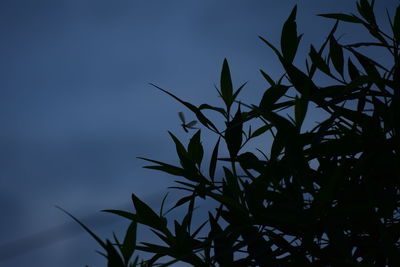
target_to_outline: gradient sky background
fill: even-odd
[[[319,45],[334,22],[314,15],[321,13],[355,12],[355,2],[348,0],[302,0],[269,1],[265,0],[178,1],[92,0],[0,0],[0,211],[0,259],[16,249],[14,241],[29,237],[25,243],[38,249],[0,262],[0,266],[106,266],[105,260],[94,251],[100,248],[89,236],[53,205],[59,205],[80,218],[102,236],[123,228],[125,222],[110,215],[98,214],[100,209],[128,207],[132,191],[152,204],[159,203],[174,177],[141,168],[145,163],[135,157],[142,156],[171,162],[175,160],[174,147],[166,131],[172,131],[185,141],[190,137],[180,128],[177,112],[184,110],[188,120],[194,119],[192,115],[173,99],[148,85],[152,82],[197,105],[203,103],[220,103],[213,86],[218,83],[223,59],[228,57],[235,85],[250,81],[241,98],[248,103],[258,103],[266,85],[258,71],[261,68],[275,78],[281,75],[281,70],[272,52],[257,38],[258,34],[279,45],[281,27],[293,6],[298,3],[298,33],[304,33],[301,51],[306,52],[310,42]],[[386,19],[385,6],[391,13],[398,0],[377,1],[376,13],[380,22]],[[344,33],[343,40],[350,40],[366,34],[344,24],[338,31]],[[217,141],[213,138],[203,140],[205,147],[212,145]],[[54,239],[64,240],[44,247],[39,246]],[[31,236],[47,229],[53,229],[45,235]]]

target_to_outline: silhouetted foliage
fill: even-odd
[[[187,211],[182,219],[169,222],[165,212],[158,214],[133,194],[132,199],[136,213],[118,210],[107,210],[132,221],[122,242],[117,239],[102,241],[86,228],[103,247],[109,266],[165,266],[179,261],[196,266],[400,266],[400,215],[399,210],[400,154],[400,5],[392,18],[388,17],[392,33],[385,33],[377,23],[373,11],[374,2],[362,0],[357,3],[358,14],[323,14],[319,16],[337,20],[320,48],[311,45],[304,70],[293,63],[301,37],[296,31],[296,6],[283,26],[280,50],[261,36],[262,41],[273,50],[286,73],[276,81],[262,70],[261,74],[269,84],[259,103],[251,104],[237,100],[244,85],[234,88],[227,59],[223,63],[218,93],[223,101],[223,108],[204,104],[196,106],[157,86],[162,91],[176,99],[193,113],[202,127],[215,133],[217,142],[207,158],[201,141],[201,129],[196,130],[187,146],[170,132],[181,165],[177,166],[151,159],[141,158],[151,164],[145,168],[158,170],[178,177],[176,188],[188,193],[176,202],[172,209],[186,207]],[[368,30],[372,40],[344,45],[337,37],[336,30],[339,22],[352,23]],[[202,225],[194,225],[195,206],[205,199],[216,202]],[[136,224],[141,224],[151,229],[160,240],[157,244],[136,241]],[[326,115],[314,128],[304,129],[303,123],[314,109]],[[269,148],[262,144],[257,151],[246,150],[248,142],[271,134],[272,144]],[[205,109],[223,116],[226,125],[216,125],[204,114]],[[389,55],[390,59],[380,63],[361,51],[365,47],[377,55]],[[316,74],[327,77],[332,85],[318,86],[315,82]],[[145,251],[152,255],[147,259],[131,258],[135,251]]]

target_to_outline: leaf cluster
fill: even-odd
[[[159,89],[177,100],[192,112],[203,127],[216,134],[216,142],[206,164],[201,139],[201,129],[195,132],[186,147],[173,133],[169,133],[175,145],[180,164],[177,166],[151,159],[141,158],[151,164],[144,167],[161,171],[177,177],[175,189],[187,193],[170,209],[187,208],[184,217],[170,222],[164,212],[157,213],[133,194],[132,199],[136,213],[115,210],[107,211],[129,219],[131,224],[122,243],[117,240],[104,242],[86,228],[105,250],[109,266],[134,266],[139,263],[138,257],[129,262],[134,251],[150,252],[151,257],[141,261],[142,266],[167,266],[178,261],[198,266],[400,266],[400,226],[399,222],[400,180],[400,5],[389,20],[391,32],[386,34],[375,21],[374,1],[361,0],[357,4],[358,14],[323,14],[319,16],[336,20],[335,24],[320,47],[311,46],[304,67],[294,66],[294,61],[301,38],[297,31],[295,6],[283,26],[280,49],[261,36],[262,41],[273,50],[285,71],[277,81],[261,70],[268,86],[258,104],[250,104],[237,100],[244,85],[234,88],[227,59],[223,62],[219,87],[217,91],[223,102],[222,108],[204,104],[196,106],[155,85]],[[373,41],[345,44],[338,40],[336,32],[339,22],[358,24],[369,32]],[[160,239],[160,243],[136,242],[136,224],[146,225]],[[199,226],[194,223],[195,205],[205,200],[212,200],[215,204]],[[327,115],[311,129],[304,130],[303,124],[310,114],[309,109],[320,110]],[[392,61],[388,67],[360,51],[365,46],[379,53],[388,53]],[[247,143],[267,134],[273,139],[271,147],[260,147],[255,151],[247,150]],[[215,112],[224,117],[225,123],[222,127],[215,124],[204,114],[204,110]],[[317,75],[324,76],[333,84],[319,87],[315,82]],[[225,143],[228,154],[222,154],[220,147]],[[258,125],[253,132],[251,125]],[[173,259],[166,262],[162,259]]]

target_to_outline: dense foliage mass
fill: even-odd
[[[275,80],[262,70],[262,74],[269,86],[258,103],[252,104],[239,101],[239,94],[244,85],[235,90],[231,78],[228,61],[223,62],[218,93],[223,101],[223,108],[204,104],[196,106],[157,86],[193,112],[202,127],[216,134],[216,143],[209,157],[205,157],[201,139],[201,130],[196,130],[187,146],[170,132],[181,165],[177,166],[155,160],[142,158],[151,164],[145,168],[159,170],[178,177],[176,188],[186,193],[172,208],[186,208],[184,218],[170,222],[163,211],[159,215],[133,194],[132,197],[135,213],[117,210],[108,210],[132,221],[122,242],[117,239],[103,241],[82,224],[104,249],[109,266],[153,266],[184,262],[188,265],[203,266],[400,266],[400,215],[399,211],[400,185],[400,5],[388,19],[390,32],[384,32],[376,21],[373,2],[362,0],[357,3],[358,14],[327,14],[319,15],[337,21],[319,48],[311,46],[303,70],[293,63],[301,37],[296,30],[296,6],[282,28],[280,49],[261,37],[262,41],[273,50],[285,71],[283,76]],[[338,40],[336,30],[339,22],[357,24],[369,32],[371,40],[357,43],[345,44]],[[192,218],[196,212],[195,207],[204,198],[215,202],[204,223],[197,225]],[[159,239],[158,243],[136,242],[137,223],[150,228]],[[264,145],[256,151],[246,150],[248,142],[270,134],[273,142],[269,149]],[[315,109],[327,116],[312,129],[302,129],[302,124]],[[205,115],[205,109],[223,116],[226,125],[218,126]],[[317,76],[325,76],[331,85],[319,87],[315,82]],[[133,256],[136,251],[149,252],[150,258],[144,259]],[[372,54],[388,56],[389,60],[373,59]],[[221,152],[225,143],[227,154]]]

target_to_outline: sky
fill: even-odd
[[[231,0],[212,1],[176,0],[169,1],[101,0],[1,0],[0,5],[0,208],[0,266],[106,266],[106,261],[96,252],[99,248],[95,242],[67,216],[54,206],[59,205],[81,219],[102,237],[125,228],[126,222],[111,215],[100,213],[103,209],[130,208],[130,196],[133,192],[155,207],[161,200],[167,189],[174,182],[172,177],[142,168],[146,163],[136,158],[140,156],[170,162],[176,162],[174,147],[166,131],[171,131],[186,141],[190,136],[181,129],[177,113],[182,110],[190,121],[194,117],[176,101],[149,85],[154,83],[197,105],[204,103],[221,104],[213,85],[219,83],[219,75],[224,58],[228,59],[235,86],[248,81],[241,99],[248,103],[257,103],[267,87],[258,70],[262,69],[273,77],[278,78],[283,72],[272,52],[258,38],[259,34],[279,46],[281,27],[294,5],[298,4],[298,32],[304,34],[300,53],[307,51],[310,42],[320,44],[334,22],[315,15],[322,13],[355,12],[355,1],[305,0],[301,1]],[[386,0],[377,2],[377,19],[382,21],[386,18],[385,8],[392,12],[398,1]],[[364,34],[345,24],[338,29],[345,34],[343,38],[356,39]],[[203,144],[210,147],[217,141],[215,137],[204,132]]]

